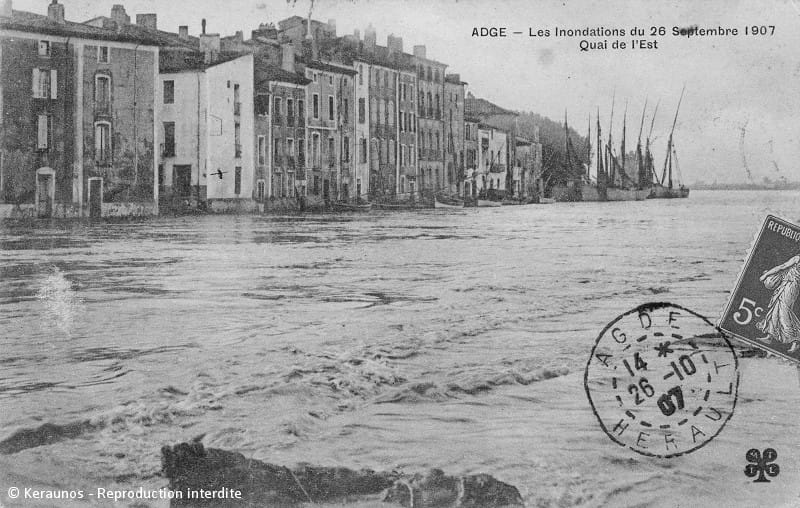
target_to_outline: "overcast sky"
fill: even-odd
[[[390,33],[402,36],[408,53],[415,44],[426,44],[429,57],[449,64],[449,72],[459,72],[471,92],[510,109],[534,111],[561,121],[566,107],[572,125],[585,135],[589,115],[600,109],[602,130],[607,132],[612,95],[616,94],[614,137],[620,140],[623,106],[628,100],[628,146],[634,145],[645,97],[650,114],[656,101],[661,100],[655,124],[658,166],[663,164],[663,150],[683,83],[687,88],[674,137],[684,181],[747,181],[746,164],[756,182],[764,177],[800,180],[800,0],[750,1],[632,1],[424,0],[316,0],[312,17],[325,21],[335,17],[339,36],[373,24],[382,45]],[[228,35],[243,29],[246,35],[261,22],[276,21],[295,14],[306,17],[310,0],[225,0],[129,0],[123,3],[133,20],[136,13],[157,12],[159,28],[176,32],[178,25],[187,24],[194,35],[199,32],[201,18],[208,19],[208,31]],[[580,38],[554,37],[555,28],[602,27],[612,28],[644,27],[648,41],[651,26],[664,26],[668,35],[656,38],[660,49],[579,51]],[[110,12],[111,6],[121,0],[63,0],[68,20],[79,21]],[[672,37],[672,26],[701,28],[734,27],[740,31],[738,37]],[[472,37],[473,27],[504,27],[524,34],[492,39]],[[45,14],[49,0],[13,0],[15,8]],[[744,36],[745,25],[775,25],[773,36]],[[551,30],[549,38],[528,37],[528,28]],[[585,37],[589,42],[613,41],[616,37]],[[620,38],[630,46],[630,35]]]

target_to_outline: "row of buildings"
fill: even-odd
[[[44,216],[65,217],[157,214],[169,210],[196,209],[241,211],[306,204],[322,206],[334,202],[431,200],[434,193],[464,196],[491,195],[524,199],[535,196],[542,164],[539,140],[518,137],[513,120],[516,114],[466,92],[466,83],[445,64],[429,57],[423,45],[405,53],[402,38],[390,35],[385,46],[377,44],[375,29],[338,37],[334,20],[326,23],[295,16],[274,24],[263,24],[246,39],[241,31],[227,38],[208,31],[203,19],[199,35],[190,35],[188,25],[171,32],[159,29],[156,14],[138,14],[133,22],[122,5],[115,5],[109,14],[78,23],[66,21],[64,5],[52,0],[46,16],[13,9],[12,0],[3,0],[0,9],[0,216]]]

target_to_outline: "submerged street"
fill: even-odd
[[[618,315],[650,300],[674,302],[717,321],[754,234],[768,212],[796,221],[798,192],[695,192],[690,199],[610,203],[568,203],[477,209],[283,216],[196,216],[120,222],[5,222],[0,225],[0,405],[0,442],[18,430],[53,424],[61,434],[52,444],[0,451],[0,479],[71,488],[164,486],[159,460],[160,446],[198,438],[208,447],[222,448],[277,464],[306,463],[414,472],[434,467],[456,474],[485,472],[518,487],[528,506],[593,506],[604,503],[674,505],[676,499],[715,500],[725,505],[796,503],[800,452],[792,438],[800,389],[794,369],[772,358],[743,360],[739,403],[729,424],[709,446],[676,460],[649,459],[613,444],[597,425],[583,389],[583,370],[598,332]],[[776,447],[782,473],[767,490],[758,491],[742,473],[747,448]]]

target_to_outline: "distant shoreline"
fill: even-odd
[[[777,191],[800,190],[800,183],[795,183],[779,186],[751,185],[745,184],[715,185],[709,185],[697,184],[688,186],[692,190],[709,190],[713,191],[732,190]]]

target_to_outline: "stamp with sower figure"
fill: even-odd
[[[756,238],[728,303],[718,324],[719,329],[755,346],[796,362],[800,362],[800,324],[798,302],[800,294],[800,226],[769,214]]]

